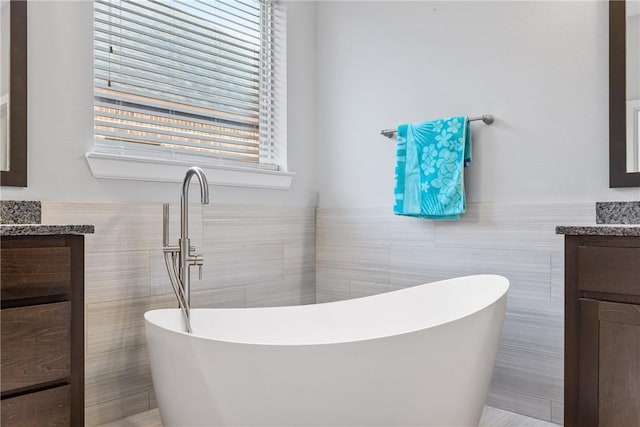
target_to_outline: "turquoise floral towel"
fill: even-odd
[[[398,132],[394,214],[436,219],[458,219],[460,214],[466,211],[464,188],[464,168],[471,160],[471,141],[469,123],[466,117],[453,117],[444,119],[408,124],[398,125]]]

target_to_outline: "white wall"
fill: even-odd
[[[92,176],[84,156],[92,144],[93,60],[92,1],[35,1],[28,4],[28,156],[28,187],[24,189],[2,187],[0,197],[4,199],[70,201],[139,201],[143,202],[174,201],[179,199],[180,184],[173,184],[97,179]],[[297,173],[290,190],[270,190],[222,187],[213,187],[213,203],[291,206],[316,206],[316,177],[314,153],[315,141],[315,51],[308,46],[315,46],[315,3],[288,3],[288,34],[288,127],[288,169]]]
[[[640,198],[640,189],[608,189],[608,15],[606,2],[318,2],[318,115],[319,207],[364,207],[393,205],[395,143],[379,135],[380,130],[408,122],[455,115],[491,113],[497,118],[494,126],[473,123],[474,161],[466,172],[467,193],[469,202],[535,202],[623,200]]]
[[[608,189],[607,10],[605,2],[322,2],[316,3],[289,1],[289,63],[289,169],[297,173],[290,191],[213,187],[215,203],[315,206],[318,191],[320,207],[388,206],[392,204],[395,144],[379,135],[379,130],[405,122],[451,115],[493,113],[498,121],[491,127],[474,123],[474,161],[467,171],[467,194],[470,202],[627,200],[640,198],[640,189]],[[92,53],[91,2],[29,2],[29,188],[1,187],[1,199],[88,201],[176,201],[179,186],[172,184],[94,179],[84,158],[92,142]]]

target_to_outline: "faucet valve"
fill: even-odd
[[[202,280],[202,278],[203,256],[201,255],[192,255],[188,257],[188,262],[190,266],[197,266],[199,271],[198,276],[199,276],[199,280]]]

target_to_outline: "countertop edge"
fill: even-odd
[[[634,225],[622,225],[618,224],[614,225],[606,225],[602,224],[600,225],[578,226],[556,226],[556,234],[572,235],[579,236],[610,236],[633,237],[640,237],[640,224]]]
[[[77,235],[92,234],[96,231],[94,225],[59,225],[37,224],[0,224],[0,236],[31,236],[54,235]]]

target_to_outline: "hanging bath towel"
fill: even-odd
[[[460,116],[417,123],[399,125],[397,136],[397,159],[395,177],[395,197],[394,214],[435,219],[458,219],[460,214],[465,212],[466,206],[464,187],[464,168],[471,160],[471,139],[468,118]]]

